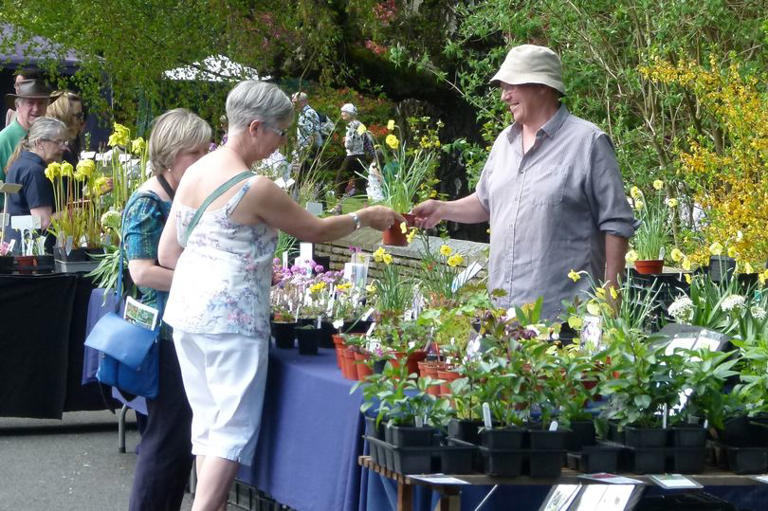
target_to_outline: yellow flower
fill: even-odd
[[[406,235],[406,239],[408,244],[412,243],[417,233],[417,229],[413,228],[415,229],[411,229]]]
[[[587,310],[591,315],[595,316],[599,316],[601,311],[600,307],[598,302],[591,300],[587,305]]]
[[[719,242],[715,242],[710,245],[709,250],[710,254],[713,255],[717,256],[722,254],[723,248],[722,244],[719,243]]]
[[[74,172],[73,176],[76,181],[80,182],[84,181],[87,177],[85,173],[79,169]]]
[[[114,123],[114,131],[110,136],[108,141],[108,145],[113,146],[127,146],[130,141],[130,130],[126,127],[118,123]]]
[[[574,315],[570,315],[568,319],[568,325],[573,329],[579,331],[583,325],[583,320],[579,317]]]
[[[658,179],[653,182],[653,188],[658,191],[662,189],[664,187],[664,183],[662,180]]]
[[[737,257],[737,252],[735,247],[733,246],[732,246],[728,248],[727,253],[728,257],[735,258]]]
[[[379,247],[373,254],[373,255],[375,262],[380,262],[383,260],[383,256],[387,254],[383,247]]]
[[[670,198],[666,200],[667,207],[674,208],[678,206],[678,200],[675,198]]]
[[[749,262],[745,262],[747,263],[744,263],[744,273],[749,274],[754,273],[754,269],[753,268]]]
[[[373,284],[368,284],[365,288],[368,293],[370,294],[374,294],[376,291],[376,286]]]
[[[361,123],[360,124],[356,130],[358,135],[362,135],[366,133],[367,129],[365,125]]]
[[[66,162],[62,162],[61,164],[61,168],[60,175],[64,177],[73,177],[73,167],[70,163]]]
[[[638,211],[643,209],[645,205],[643,201],[638,199],[637,198],[634,202],[634,206],[637,211],[638,209]]]
[[[685,256],[682,251],[677,248],[674,248],[671,252],[671,256],[672,260],[676,262],[680,262]]]
[[[638,259],[638,255],[636,251],[635,250],[631,250],[626,253],[625,258],[626,262],[630,263],[634,263]]]
[[[430,198],[434,198],[437,197],[437,191],[433,189],[433,190],[430,191],[429,196]]]
[[[569,278],[574,282],[578,282],[581,278],[581,277],[580,273],[575,271],[576,270],[571,269],[568,274],[568,278]]]
[[[351,282],[344,282],[337,285],[336,288],[337,291],[344,293],[351,289],[352,285]]]
[[[449,256],[453,253],[453,249],[449,246],[444,244],[440,248],[440,254],[445,257]]]
[[[390,119],[387,124],[387,128],[389,131],[393,131],[395,128],[395,121],[391,119]]]
[[[687,284],[691,284],[692,280],[691,274],[687,273],[683,275]]]
[[[405,234],[408,232],[407,223],[404,221],[400,223],[400,226],[399,226],[402,233]]]
[[[83,159],[77,163],[76,170],[81,173],[85,175],[85,177],[90,178],[95,171],[96,166],[94,160],[90,159]]]
[[[136,155],[141,155],[144,151],[146,147],[146,143],[142,137],[138,137],[132,141],[131,152]]]
[[[610,286],[609,289],[612,299],[616,300],[619,297],[618,292],[614,286]]]
[[[396,150],[399,146],[399,142],[398,138],[394,135],[390,134],[385,137],[385,142],[391,149]]]
[[[681,265],[684,271],[690,271],[692,266],[691,263],[690,259],[688,257],[684,257]]]
[[[606,292],[604,288],[600,287],[599,287],[595,289],[596,296],[597,296],[602,299],[605,299],[606,296]]]
[[[636,200],[642,197],[642,193],[638,187],[636,186],[632,186],[630,190],[630,196],[634,199]]]
[[[51,181],[52,181],[61,174],[61,167],[60,163],[56,162],[51,162],[46,168],[44,172],[45,176]]]
[[[464,259],[462,255],[457,253],[458,254],[454,254],[448,258],[447,263],[450,267],[455,267],[463,263]]]
[[[385,253],[382,257],[383,262],[387,265],[390,265],[393,261],[391,254],[387,253]]]
[[[312,285],[309,289],[310,293],[317,293],[321,291],[325,288],[326,284],[323,280]]]
[[[768,269],[758,274],[758,279],[761,285],[764,285],[768,279]]]

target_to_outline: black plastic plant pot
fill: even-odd
[[[318,338],[318,347],[323,348],[334,348],[332,336],[336,331],[336,330],[331,323],[325,321],[321,322],[320,334]]]
[[[13,256],[0,256],[0,274],[11,274],[14,270],[14,261],[15,261]]]
[[[372,321],[366,320],[360,320],[356,321],[345,321],[341,329],[341,333],[366,333],[370,327]]]
[[[520,449],[514,450],[497,450],[480,447],[479,448],[483,457],[484,467],[484,473],[494,476],[505,477],[515,477],[521,475],[524,457],[526,451]]]
[[[477,447],[457,446],[450,445],[440,447],[439,452],[441,465],[440,472],[447,474],[466,474],[474,472],[473,463],[475,454],[477,453]]]
[[[703,446],[699,447],[681,448],[675,448],[668,450],[668,460],[671,464],[670,471],[676,473],[692,474],[701,473],[704,466],[706,452]]]
[[[727,256],[721,256],[710,256],[709,267],[709,276],[713,282],[728,282],[733,275],[736,265],[736,260]]]
[[[625,436],[625,430],[620,430],[616,422],[610,421],[608,424],[607,439],[614,442],[624,444]]]
[[[451,419],[448,424],[448,435],[457,439],[474,444],[480,444],[480,435],[479,430],[483,425],[482,421],[477,420],[455,419]]]
[[[271,326],[272,330],[272,334],[275,339],[276,348],[287,349],[293,349],[295,344],[295,328],[297,324],[294,322],[272,322]]]
[[[557,450],[565,450],[569,431],[563,430],[553,431],[532,429],[528,431],[530,448],[534,450],[539,449],[548,450],[552,449]]]
[[[703,448],[706,440],[707,431],[703,428],[697,427],[676,427],[668,430],[669,432],[669,444],[675,447],[699,447]]]
[[[436,430],[432,426],[418,427],[402,426],[390,425],[388,427],[391,437],[390,442],[397,447],[415,447],[432,446],[434,437]]]
[[[624,443],[628,446],[641,448],[652,447],[665,447],[667,438],[667,430],[660,428],[640,428],[631,426],[627,426],[624,431]]]
[[[768,449],[753,447],[728,447],[727,452],[728,466],[731,471],[737,474],[755,474],[764,473],[768,467]]]
[[[432,447],[405,447],[401,448],[393,447],[394,463],[394,471],[401,474],[421,474],[432,473]]]
[[[322,329],[299,327],[295,329],[295,333],[298,344],[298,350],[300,355],[317,355],[318,351],[319,340],[322,335]]]
[[[505,428],[483,429],[480,433],[480,439],[483,446],[489,449],[517,449],[522,448],[526,433],[526,430],[514,427]]]
[[[629,471],[639,474],[654,473],[664,473],[666,464],[666,455],[663,448],[636,448],[628,450]]]
[[[614,473],[618,472],[619,458],[620,448],[600,446],[592,445],[594,446],[584,446],[580,453],[568,453],[568,466],[576,470],[586,473],[606,472],[610,473]]]
[[[380,421],[377,427],[376,421],[376,417],[365,416],[366,434],[371,437],[381,440],[385,440],[384,432],[385,428],[385,424],[384,420]]]
[[[52,273],[55,268],[55,263],[53,255],[40,255],[36,257],[36,266],[34,270],[35,274]]]
[[[559,450],[531,450],[529,454],[529,475],[534,478],[554,478],[560,476],[563,464],[565,451]]]
[[[596,442],[596,434],[594,422],[590,420],[588,421],[572,421],[570,425],[570,431],[567,437],[566,446],[569,451],[580,451],[585,446],[593,446]]]

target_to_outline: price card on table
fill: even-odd
[[[687,489],[702,488],[703,486],[694,480],[680,474],[655,474],[648,477],[663,489]]]

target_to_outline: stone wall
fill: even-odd
[[[336,270],[342,270],[344,263],[349,262],[351,256],[350,247],[359,247],[364,253],[372,253],[382,245],[381,233],[372,229],[364,228],[336,241],[314,245],[314,251],[315,257],[330,257],[330,268]],[[456,252],[461,253],[465,257],[464,267],[474,261],[478,262],[482,267],[474,279],[485,279],[487,275],[488,244],[461,240],[450,239],[446,240],[436,237],[429,237],[429,247],[435,253],[442,244],[447,244]],[[423,241],[417,237],[408,247],[385,246],[386,250],[393,256],[394,264],[402,269],[402,274],[419,276],[423,271],[420,264],[421,258],[420,254],[425,250]],[[369,278],[376,278],[380,273],[380,266],[384,263],[377,263],[371,260],[369,271]]]

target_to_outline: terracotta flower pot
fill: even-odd
[[[355,366],[355,353],[352,349],[348,347],[343,353],[343,360],[342,373],[345,378],[351,380],[357,380],[357,374]]]
[[[16,264],[17,271],[21,274],[32,274],[37,263],[36,256],[30,255],[21,255],[19,256],[15,256]]]
[[[634,263],[636,271],[640,274],[647,275],[657,275],[663,273],[663,260],[638,260]]]
[[[400,366],[400,361],[405,358],[408,371],[408,374],[419,374],[418,362],[424,360],[427,354],[424,350],[415,350],[406,356],[405,352],[395,352],[394,357],[391,361],[391,364],[396,368]]]
[[[335,350],[337,367],[341,368],[342,364],[341,360],[343,355],[342,354],[342,350],[346,349],[346,345],[343,338],[341,334],[333,334],[332,337],[334,345]]]
[[[382,232],[382,241],[384,245],[399,246],[407,246],[408,244],[406,236],[406,233],[403,233],[399,223],[396,223],[386,230]],[[406,224],[410,227],[414,225],[415,218],[413,214],[403,213],[402,215],[406,220]]]
[[[440,391],[441,395],[451,395],[450,382],[451,382],[461,377],[459,373],[453,370],[447,369],[440,369],[437,372],[438,379],[445,380],[445,383],[440,385]]]
[[[439,365],[440,363],[433,361],[419,361],[418,364],[420,378],[429,377],[434,379],[438,378],[437,374]],[[432,395],[439,396],[440,394],[440,385],[430,385],[427,389],[427,393]]]
[[[370,357],[369,353],[362,353],[356,352],[354,355],[354,361],[357,379],[361,381],[366,379],[365,378],[373,373],[371,368],[367,362]]]

